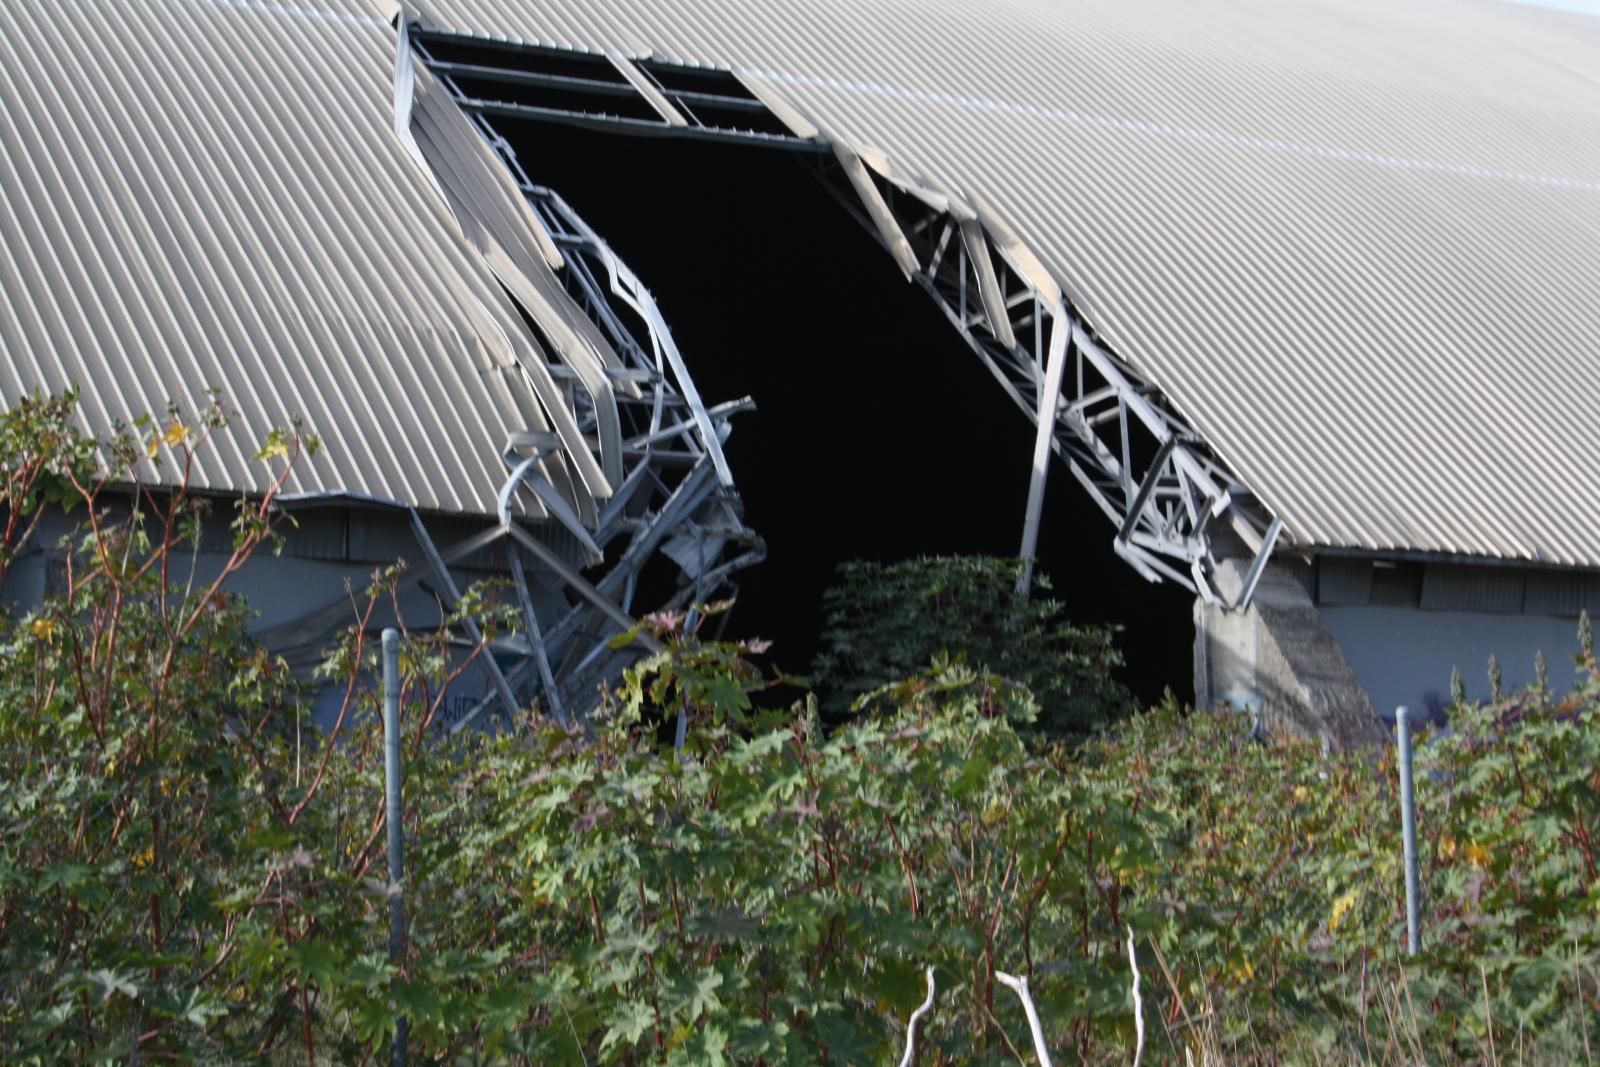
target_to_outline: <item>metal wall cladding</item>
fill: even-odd
[[[348,509],[340,504],[295,508],[276,525],[275,531],[278,541],[273,552],[292,558],[340,561],[348,558]],[[209,514],[202,520],[198,547],[202,552],[225,554],[233,552],[236,532],[234,526],[238,513],[239,500],[220,497],[212,500]]]
[[[1593,482],[1588,447],[1600,431],[1600,20],[1492,0],[1119,0],[1115,2],[903,0],[430,0],[415,7],[424,22],[452,31],[730,68],[762,93],[776,95],[828,135],[937,191],[960,193],[1004,222],[1041,260],[1110,345],[1156,383],[1303,545],[1425,551],[1600,566],[1600,494],[1573,489]]]
[[[1495,613],[1521,613],[1524,609],[1524,596],[1527,574],[1521,568],[1430,563],[1424,568],[1420,607],[1425,610]]]
[[[1363,605],[1369,602],[1373,581],[1373,565],[1369,559],[1341,557],[1319,558],[1316,569],[1317,579],[1316,599],[1319,604],[1338,605]]]
[[[282,554],[298,558],[342,561],[349,556],[348,534],[349,518],[347,509],[339,507],[325,507],[295,511],[292,515],[294,522],[280,524],[279,530],[283,537]]]
[[[1581,572],[1552,570],[1529,572],[1525,592],[1524,610],[1529,614],[1557,615],[1575,617],[1586,611],[1593,616],[1600,612],[1600,576]]]
[[[81,385],[83,421],[96,433],[176,401],[191,415],[216,385],[235,414],[233,423],[196,460],[195,487],[233,492],[265,488],[267,469],[252,457],[269,429],[299,418],[326,443],[322,454],[299,465],[287,494],[341,493],[395,500],[445,512],[491,512],[505,469],[499,454],[507,434],[546,426],[516,362],[536,357],[519,319],[393,131],[395,31],[359,0],[31,0],[0,4],[0,397]],[[171,481],[177,470],[166,452],[153,478]]]

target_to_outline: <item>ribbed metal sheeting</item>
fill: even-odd
[[[957,191],[998,217],[1036,253],[1110,346],[1158,384],[1301,544],[1424,551],[1600,566],[1600,493],[1593,492],[1600,400],[1600,20],[1488,0],[1108,0],[1102,3],[1061,0],[421,0],[422,22],[458,32],[728,67],[854,149],[881,152],[898,171],[937,191]]]
[[[540,362],[518,318],[393,132],[395,32],[359,0],[309,6],[238,0],[29,0],[0,3],[0,396],[81,384],[83,417],[97,432],[178,401],[192,410],[210,386],[220,386],[238,421],[196,460],[197,486],[232,491],[263,488],[263,468],[250,458],[267,430],[298,416],[327,443],[323,455],[301,465],[287,492],[365,495],[448,512],[491,512],[506,470],[499,454],[508,433],[546,428],[546,419],[515,362]]]

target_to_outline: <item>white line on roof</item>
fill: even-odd
[[[238,8],[263,13],[319,21],[377,27],[388,25],[375,16],[361,16],[338,12],[319,11],[290,4],[273,3],[268,0],[194,0],[198,2],[218,6]]]
[[[839,79],[826,76],[789,74],[777,71],[734,68],[738,74],[775,82],[962,107],[976,110],[1014,114],[1086,126],[1135,132],[1190,141],[1226,145],[1400,169],[1522,183],[1541,186],[1600,192],[1600,180],[1546,175],[1411,158],[1255,136],[1215,131],[975,96],[904,88],[884,83]]]

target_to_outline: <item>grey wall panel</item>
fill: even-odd
[[[1576,617],[1586,610],[1593,616],[1600,613],[1600,576],[1583,572],[1549,570],[1529,572],[1527,579],[1524,609],[1527,613]]]
[[[1371,561],[1366,559],[1343,557],[1323,557],[1317,561],[1317,581],[1316,598],[1318,603],[1331,605],[1366,604],[1370,597],[1373,574]]]
[[[1493,613],[1521,613],[1523,609],[1526,574],[1521,568],[1430,563],[1424,567],[1421,600],[1423,610]]]
[[[293,523],[285,522],[279,528],[283,536],[283,554],[297,558],[329,560],[343,560],[348,558],[348,509],[341,506],[296,510],[292,512]]]

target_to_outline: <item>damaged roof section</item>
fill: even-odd
[[[1140,0],[1114,5],[1065,5],[1033,0],[999,9],[941,1],[917,8],[839,0],[774,5],[747,0],[427,0],[421,18],[437,31],[733,71],[751,91],[877,169],[971,206],[997,245],[1013,239],[1061,288],[1101,341],[1165,394],[1186,422],[1284,524],[1294,545],[1425,552],[1600,567],[1600,502],[1570,494],[1588,475],[1574,442],[1600,436],[1600,381],[1592,370],[1600,329],[1591,301],[1600,273],[1600,86],[1582,73],[1600,67],[1600,24],[1555,12],[1502,3],[1350,0],[1291,8],[1261,0]]]
[[[413,31],[413,41],[430,69],[455,87],[459,106],[469,113],[606,126],[644,134],[674,133],[787,147],[808,147],[809,134],[797,133],[775,115],[769,106],[730,72],[631,58],[614,49],[602,54],[485,40],[424,28]]]
[[[1240,600],[1247,600],[1282,528],[1204,447],[1204,443],[1135,372],[1104,349],[1042,266],[992,215],[983,217],[959,196],[935,192],[901,174],[880,152],[857,152],[813,129],[803,146],[827,150],[809,155],[817,175],[879,240],[905,276],[925,289],[1036,428],[1036,445],[1020,555],[1031,560],[1037,553],[1047,460],[1053,449],[1117,529],[1113,547],[1143,578],[1174,581],[1214,601],[1212,527],[1223,526],[1239,536],[1226,542],[1231,553],[1241,546],[1255,557]],[[518,82],[527,63],[567,70],[592,68],[598,57],[543,48],[489,46],[460,36],[413,32],[401,18],[401,40],[413,42],[430,78],[429,93],[443,89],[472,119],[514,173],[521,167],[498,125],[507,120],[580,121],[613,132],[639,133],[636,123],[606,111],[602,97],[572,104],[596,109],[576,116],[535,108],[483,108],[474,82]],[[702,85],[728,73],[646,60],[661,85]],[[443,45],[443,55],[468,51],[479,61],[470,67],[438,57],[428,44]],[[688,127],[671,122],[658,135],[688,135]],[[411,79],[409,55],[400,55],[396,69]],[[1024,569],[1019,590],[1031,584],[1031,570]]]
[[[239,417],[200,458],[191,488],[244,494],[264,488],[254,454],[270,429],[299,419],[330,446],[299,466],[281,501],[312,510],[338,498],[381,507],[410,532],[408,584],[422,582],[448,608],[464,595],[456,571],[491,548],[506,565],[522,622],[478,661],[487,690],[453,728],[539,700],[549,712],[584,711],[601,685],[654,640],[644,633],[615,648],[611,640],[645,610],[687,610],[727,592],[733,574],[763,557],[762,541],[744,525],[722,444],[747,402],[704,404],[649,292],[556,193],[530,185],[513,155],[416,64],[405,20],[390,25],[357,0],[283,4],[262,0],[48,0],[0,7],[0,386],[7,397],[82,384],[81,417],[96,436],[174,401],[198,405],[216,385]],[[316,660],[331,630],[350,620],[347,590],[326,588],[327,599],[257,635],[298,664]],[[653,559],[675,563],[679,582],[663,603],[635,603],[641,573]],[[434,543],[441,512],[494,519],[457,543]],[[700,96],[638,69],[636,78],[680,114]],[[484,637],[469,618],[454,638],[475,647]]]

